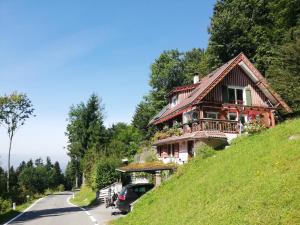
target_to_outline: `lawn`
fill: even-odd
[[[217,152],[215,156],[204,159],[196,158],[189,163],[179,168],[172,178],[167,181],[155,190],[145,195],[135,206],[134,211],[123,218],[112,222],[112,224],[131,224],[160,224],[167,225],[179,224],[224,225],[229,224],[300,224],[300,119],[285,122],[260,134],[247,137],[240,137],[226,150]],[[290,138],[293,134],[296,138]]]
[[[92,205],[96,200],[96,194],[90,187],[86,186],[82,186],[80,190],[80,191],[75,194],[75,198],[71,198],[70,201],[74,204],[81,207],[84,207]]]

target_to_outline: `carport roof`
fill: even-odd
[[[123,167],[118,168],[115,170],[122,172],[152,172],[166,170],[173,170],[177,168],[177,165],[173,163],[163,164],[165,163],[159,162],[147,162],[145,163],[133,163]]]

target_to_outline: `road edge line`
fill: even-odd
[[[70,202],[70,200],[72,196],[71,196],[67,198],[67,203],[75,207],[78,207],[79,208],[86,213],[92,222],[96,225],[97,225],[99,224],[97,220],[89,213],[89,211],[84,208],[78,206]]]
[[[24,214],[35,205],[40,201],[44,199],[46,197],[48,196],[46,196],[38,199],[34,202],[22,212],[20,213],[16,216],[7,222],[2,225],[7,225],[9,224],[20,217]]]

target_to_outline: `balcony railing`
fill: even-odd
[[[226,133],[239,133],[239,122],[237,121],[224,120],[212,119],[200,119],[196,121],[191,122],[193,123],[185,124],[183,126],[183,132],[185,133],[189,133],[199,131],[218,131]]]

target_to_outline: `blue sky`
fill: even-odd
[[[105,125],[109,126],[119,121],[130,123],[136,105],[149,90],[148,83],[151,63],[158,57],[163,50],[176,49],[183,51],[196,47],[206,48],[209,38],[207,30],[215,1],[180,0],[163,0],[91,1],[64,0],[38,1],[0,0],[0,94],[9,93],[15,90],[27,93],[36,108],[37,117],[28,121],[26,125],[16,135],[13,150],[15,162],[32,157],[49,155],[56,160],[60,160],[63,165],[68,161],[63,146],[66,146],[65,130],[67,114],[71,105],[86,100],[92,92],[101,96],[106,109]],[[8,139],[3,129],[0,129],[0,163],[5,166]]]

